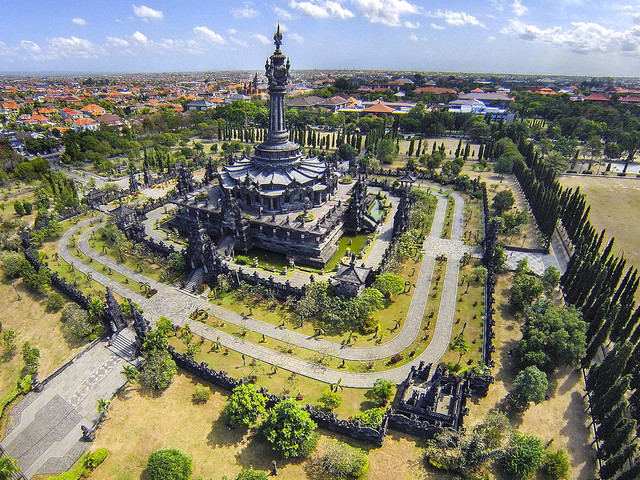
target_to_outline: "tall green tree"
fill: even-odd
[[[227,405],[224,410],[225,415],[229,416],[229,420],[232,425],[241,426],[245,428],[250,428],[256,425],[261,417],[266,414],[266,398],[262,393],[258,392],[253,384],[241,384],[234,389]]]
[[[309,413],[299,406],[294,399],[288,398],[275,405],[269,412],[261,426],[261,431],[269,442],[274,450],[280,453],[287,458],[292,457],[307,457],[314,449],[317,442],[316,424],[310,417]]]

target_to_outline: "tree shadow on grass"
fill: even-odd
[[[586,480],[595,478],[595,471],[596,467],[595,456],[595,450],[590,444],[591,434],[589,424],[589,419],[585,413],[586,407],[586,401],[579,392],[571,392],[571,400],[563,416],[567,422],[560,432],[567,440],[567,451],[571,465],[575,467],[582,465],[577,475],[575,480]],[[584,418],[584,423],[576,420],[581,418]]]
[[[207,445],[214,447],[221,447],[235,445],[242,441],[248,431],[244,428],[238,427],[232,428],[228,422],[227,418],[223,413],[217,420],[213,421],[211,430],[207,436]]]
[[[238,464],[242,467],[271,472],[273,467],[272,462],[275,460],[279,469],[288,465],[302,464],[306,459],[304,458],[285,458],[279,453],[274,451],[264,437],[259,432],[254,432],[248,437],[244,446],[235,456]],[[319,477],[310,477],[313,478],[321,478]]]

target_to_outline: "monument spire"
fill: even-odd
[[[284,97],[289,77],[289,71],[290,65],[289,61],[281,51],[282,38],[279,23],[274,37],[275,51],[268,59],[265,66],[265,71],[269,85],[268,89],[270,97],[270,120],[269,129],[265,143],[274,145],[287,143],[289,138],[285,123],[284,101]]]

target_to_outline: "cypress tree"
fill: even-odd
[[[601,421],[609,410],[611,406],[617,403],[622,399],[630,384],[630,376],[626,375],[618,379],[611,388],[604,392],[600,390],[594,390],[594,394],[592,398],[592,414],[597,421]]]
[[[614,480],[637,480],[640,476],[640,461],[636,461],[632,467],[618,475]]]
[[[629,418],[624,418],[616,430],[612,432],[609,438],[604,440],[601,444],[597,456],[601,459],[607,459],[619,452],[628,444],[630,439],[636,428],[636,420]]]
[[[614,477],[615,474],[623,468],[635,453],[637,449],[637,443],[631,443],[624,446],[624,447],[603,464],[599,471],[601,480],[608,480]]]
[[[611,411],[607,413],[602,422],[598,427],[596,431],[597,437],[600,439],[607,439],[625,417],[628,407],[627,401],[623,399],[615,405]]]
[[[417,155],[415,156],[419,156],[419,152],[421,151],[422,143],[422,138],[420,138],[418,144],[417,149],[417,153],[416,151]]]
[[[409,147],[408,149],[407,156],[411,157],[413,155],[414,151],[414,140],[413,137],[410,141]]]

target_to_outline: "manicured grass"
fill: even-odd
[[[243,466],[270,473],[272,459],[278,460],[279,478],[290,480],[317,479],[310,469],[310,460],[286,460],[274,453],[264,439],[254,431],[228,430],[226,417],[221,413],[227,401],[228,393],[209,385],[212,395],[206,404],[194,405],[190,399],[197,386],[203,384],[197,379],[181,372],[176,377],[170,387],[160,394],[130,387],[115,398],[110,407],[111,418],[102,424],[93,443],[96,448],[105,447],[111,452],[105,461],[89,478],[95,480],[125,480],[145,478],[143,474],[149,454],[162,448],[178,448],[193,458],[194,470],[193,478],[221,478],[224,474],[233,479]],[[391,433],[380,449],[321,431],[318,452],[326,448],[329,438],[336,438],[369,451],[370,470],[363,480],[412,480],[416,478],[427,478],[437,480],[451,479],[451,476],[426,472],[421,461],[423,443],[412,437]]]
[[[482,343],[484,300],[484,285],[476,282],[471,271],[477,266],[482,264],[481,260],[473,258],[468,265],[461,267],[457,296],[458,300],[456,311],[456,319],[453,326],[452,339],[458,335],[463,334],[470,346],[470,352],[461,358],[458,352],[448,350],[441,361],[447,363],[457,364],[459,360],[463,370],[471,367],[482,361]]]
[[[344,234],[340,239],[338,243],[338,249],[334,255],[329,261],[325,267],[325,271],[329,272],[333,271],[340,261],[345,255],[348,248],[351,253],[359,254],[365,247],[368,238],[373,237],[373,235],[363,234]]]
[[[233,311],[242,315],[248,315],[259,320],[276,325],[281,325],[285,322],[297,332],[311,336],[316,333],[312,321],[306,321],[300,327],[298,317],[289,309],[285,307],[278,301],[269,306],[265,301],[244,298],[243,301],[239,301],[234,293],[230,293],[220,299],[211,301],[226,309]],[[413,288],[410,293],[392,296],[385,309],[375,312],[372,317],[380,324],[380,331],[384,334],[383,341],[388,341],[400,331],[402,324],[395,330],[396,320],[405,318],[410,304],[413,293]],[[410,260],[405,265],[400,273],[405,280],[415,283],[421,263]],[[350,344],[353,346],[372,346],[376,340],[371,335],[357,335],[357,339]],[[339,343],[347,340],[348,334],[341,335],[322,335],[325,339]],[[432,305],[436,305],[436,299]]]
[[[441,238],[451,238],[452,223],[454,215],[455,207],[455,202],[452,196],[446,193],[445,193],[447,204],[446,211]]]

